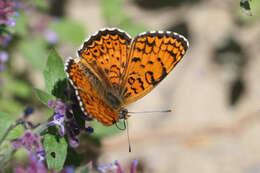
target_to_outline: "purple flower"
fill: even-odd
[[[15,26],[16,24],[14,20],[15,19],[9,18],[6,24],[10,26]]]
[[[48,105],[50,108],[54,108],[56,103],[55,102],[54,100],[50,100],[48,101]]]
[[[65,115],[66,111],[67,108],[65,103],[63,103],[61,99],[58,99],[56,103],[56,105],[54,109],[55,112],[60,114]]]
[[[48,102],[48,106],[53,109],[54,109],[54,112],[58,114],[65,115],[66,113],[67,107],[65,103],[63,103],[61,99],[56,100],[58,101],[50,100]]]
[[[114,162],[114,166],[115,164],[117,168],[117,173],[123,173],[123,170],[122,170],[120,165],[118,161],[117,160]]]
[[[69,138],[70,146],[74,148],[78,147],[79,143],[79,140],[77,138],[78,135],[79,137],[81,130],[78,125],[75,119],[74,120],[74,116],[71,120],[70,118],[66,123],[65,127],[67,132],[68,132]]]
[[[50,100],[48,101],[48,105],[49,107],[54,109],[54,113],[55,112],[53,117],[53,121],[48,122],[47,125],[48,126],[59,126],[60,128],[59,132],[60,136],[64,136],[65,132],[65,129],[63,124],[65,119],[65,115],[66,113],[67,107],[65,103],[63,103],[61,99],[59,99],[55,102],[54,100]]]
[[[26,171],[22,168],[15,168],[14,172],[17,173],[26,173]]]
[[[132,162],[131,167],[130,173],[134,173],[138,164],[138,161],[134,159]]]
[[[103,165],[101,166],[99,166],[97,170],[103,173],[106,173],[107,169],[107,166]]]
[[[36,134],[32,134],[30,131],[26,132],[25,133],[25,134],[17,139],[11,142],[13,146],[16,150],[22,147],[26,148],[30,153],[32,155],[36,155],[39,160],[40,161],[44,160],[46,155],[44,150],[40,142],[39,141],[39,134],[35,133]]]
[[[56,113],[55,115],[54,113],[53,119],[54,120],[49,122],[48,121],[47,126],[58,126],[60,127],[59,132],[60,136],[64,136],[65,132],[65,129],[63,124],[65,116],[65,115],[60,114]]]
[[[5,68],[5,64],[8,60],[9,58],[9,54],[5,51],[0,51],[0,71],[3,71]]]
[[[3,63],[7,61],[9,57],[8,53],[5,51],[0,51],[0,62],[4,62]]]
[[[60,173],[74,173],[75,172],[73,168],[71,167],[67,167],[63,169]]]
[[[124,173],[124,172],[121,167],[118,161],[113,162],[115,163],[110,163],[107,167],[106,165],[100,166],[98,167],[98,171],[99,171],[103,173]],[[135,173],[136,168],[138,163],[137,160],[133,160],[131,166],[130,173]]]
[[[2,47],[7,47],[12,38],[12,36],[10,35],[5,35],[7,34],[3,35],[0,35],[0,45],[4,46]]]
[[[48,171],[48,170],[43,162],[38,161],[37,157],[34,155],[30,155],[28,166],[27,164],[25,168],[20,167],[16,167],[14,170],[14,173],[56,173],[56,171]],[[61,171],[58,173],[74,173],[74,169],[71,167],[67,167],[65,168]]]
[[[66,106],[65,103],[62,102],[61,99],[59,99],[55,102],[54,100],[50,100],[48,101],[48,105],[49,107],[54,109],[54,113],[55,112],[53,117],[53,121],[48,122],[47,125],[48,126],[58,126],[60,127],[59,132],[60,136],[64,136],[65,132],[65,129],[63,124],[65,119]]]
[[[55,31],[48,29],[46,29],[43,33],[44,38],[48,43],[53,44],[57,43],[58,39],[57,33]]]
[[[54,113],[53,120],[48,123],[47,122],[47,126],[59,126],[60,130],[59,131],[60,136],[64,136],[66,130],[66,132],[67,136],[68,134],[70,146],[74,148],[78,146],[79,144],[78,136],[79,136],[81,131],[84,130],[83,128],[80,128],[72,113],[70,112],[72,108],[71,107],[66,105],[61,99],[59,99],[55,102],[54,100],[49,100],[48,102],[48,106],[53,109],[54,109]],[[94,130],[92,127],[88,126],[84,129],[88,134],[93,132]]]
[[[69,142],[71,147],[75,148],[78,147],[79,143],[79,140],[75,138],[71,137],[70,138]]]
[[[22,143],[25,148],[29,151],[32,151],[33,145],[35,142],[33,141],[37,140],[37,137],[31,134],[33,133],[29,132],[26,132],[24,136],[22,138],[23,142]]]
[[[9,16],[15,15],[15,11],[14,10],[16,6],[17,5],[13,2],[6,0],[0,0],[0,24],[6,24],[11,26],[15,26],[15,21]]]
[[[37,155],[38,160],[41,161],[45,160],[46,154],[45,150],[43,149],[41,150],[39,150],[36,155]]]
[[[13,146],[16,150],[22,147],[23,145],[23,139],[21,138],[17,138],[19,139],[14,140],[12,143]]]
[[[24,135],[17,139],[12,142],[14,148],[17,149],[18,149],[23,146],[24,147],[30,152],[33,152],[33,150],[37,150],[41,147],[39,142],[38,141],[39,135],[37,133],[33,134],[30,132],[26,132]]]

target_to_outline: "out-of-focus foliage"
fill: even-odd
[[[50,25],[50,28],[54,30],[57,34],[60,39],[60,42],[64,42],[77,46],[81,45],[86,36],[86,29],[79,23],[75,21],[68,19],[59,19],[55,21]]]
[[[243,12],[246,14],[250,16],[252,16],[252,14],[249,1],[251,0],[240,0],[240,6]]]
[[[238,10],[238,20],[242,21],[244,23],[254,23],[258,21],[260,16],[260,1],[256,0],[241,0],[240,3],[240,10]]]
[[[46,62],[46,57],[48,53],[47,48],[46,50],[47,44],[42,38],[38,37],[39,38],[30,38],[30,37],[20,41],[20,50],[24,57],[33,68],[35,68],[35,70],[43,70],[44,67]],[[36,57],[38,58],[35,58]]]
[[[112,0],[108,1],[106,0],[102,0],[102,7],[103,15],[108,26],[115,27],[115,26],[120,28],[126,31],[131,35],[134,36],[140,33],[148,30],[148,27],[145,26],[139,23],[133,21],[124,10],[124,9],[122,6],[123,1],[119,0]]]

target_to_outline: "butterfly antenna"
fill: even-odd
[[[160,112],[158,113],[168,112],[172,112],[172,110],[170,109],[166,110],[161,110],[157,111],[159,110],[152,111],[148,111],[136,112],[127,112],[133,114],[146,113],[155,113]]]
[[[129,129],[128,121],[127,120],[123,120],[126,122],[127,134],[128,139],[129,153],[131,153],[132,152],[130,140]]]

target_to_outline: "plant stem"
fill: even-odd
[[[0,140],[0,147],[8,135],[10,131],[18,125],[23,123],[24,121],[24,119],[22,118],[20,118],[18,119],[10,125]]]
[[[1,145],[4,141],[8,135],[11,130],[17,126],[17,125],[25,123],[24,122],[24,118],[19,118],[21,119],[18,119],[10,125],[6,131],[3,136],[0,140],[0,147]],[[39,134],[45,130],[46,129],[47,129],[46,123],[42,123],[44,124],[41,124],[37,127],[34,129],[32,129],[32,133],[39,133]]]
[[[41,124],[34,129],[33,128],[32,133],[38,133],[39,134],[48,128],[46,124],[48,123],[43,123]]]

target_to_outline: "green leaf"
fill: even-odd
[[[85,28],[81,24],[74,21],[75,20],[65,19],[64,18],[57,21],[50,26],[50,28],[57,32],[59,38],[61,42],[67,42],[77,46],[81,45],[86,36],[85,32]]]
[[[45,83],[45,87],[48,94],[52,94],[56,96],[59,95],[61,95],[63,91],[61,88],[61,87],[66,88],[66,79],[65,81],[66,76],[64,70],[64,64],[61,58],[55,50],[52,50],[48,57],[47,63],[43,73],[44,75]],[[61,92],[59,94],[55,93],[55,88],[57,92]],[[61,86],[57,88],[60,84]]]
[[[55,97],[53,95],[46,93],[46,92],[39,89],[34,89],[34,91],[37,97],[43,104],[47,105],[49,100],[55,100]]]
[[[19,48],[22,53],[24,57],[35,69],[39,70],[43,70],[46,61],[47,49],[47,45],[45,41],[43,39],[39,38],[33,38],[35,39],[29,38],[31,39],[22,40],[20,43]]]
[[[57,136],[49,133],[44,136],[44,147],[46,151],[47,164],[49,169],[56,169],[54,170],[59,171],[62,169],[66,159],[68,145],[64,137]]]
[[[16,120],[13,116],[6,114],[2,112],[0,112],[0,139],[2,138],[4,134],[12,123],[14,123]],[[14,129],[11,130],[6,139],[8,140],[12,140],[17,138],[23,134],[24,132],[24,131],[21,125],[16,126]]]
[[[90,124],[90,126],[94,128],[94,133],[90,135],[98,138],[102,138],[112,136],[121,132],[122,132],[122,131],[118,129],[115,125],[113,126],[108,126],[110,127],[104,126],[100,123],[94,120]],[[123,123],[121,122],[119,122],[118,125],[119,127],[123,127]]]

